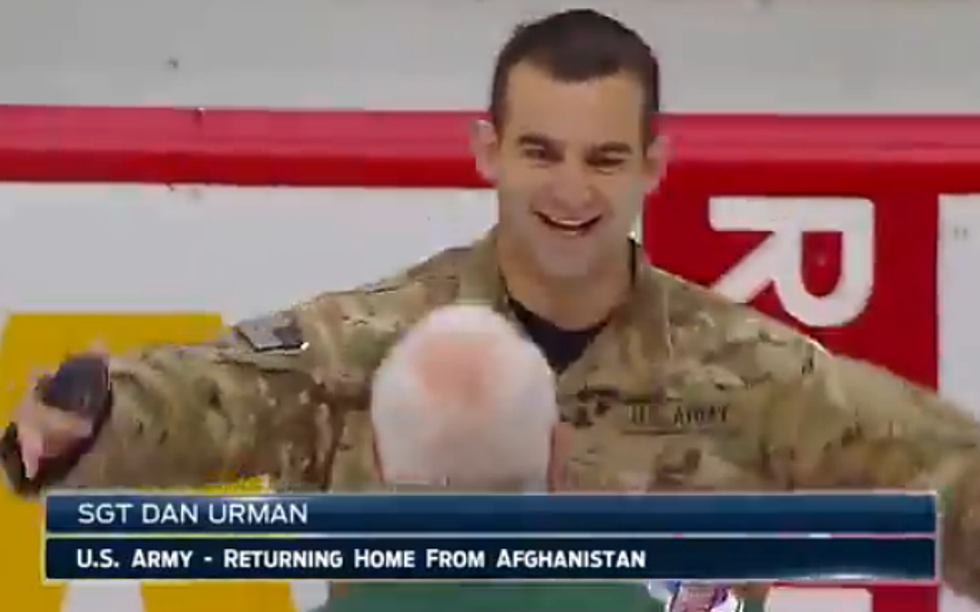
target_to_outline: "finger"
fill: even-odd
[[[41,430],[45,432],[45,438],[62,439],[70,439],[74,440],[86,437],[92,433],[93,425],[91,420],[73,413],[58,409],[39,405],[35,411],[36,421],[39,425]]]
[[[84,428],[74,429],[66,429],[60,424],[52,426],[47,417],[37,414],[48,409],[36,408],[33,412],[18,422],[18,437],[21,442],[22,452],[32,458],[42,459],[46,457],[56,456],[78,441],[85,438]]]
[[[26,477],[32,478],[36,475],[41,457],[43,453],[43,441],[41,437],[33,427],[18,427],[18,439],[20,446],[21,457]]]
[[[39,470],[39,457],[35,455],[29,455],[25,454],[22,458],[24,469],[24,474],[27,479],[31,479],[35,477]]]

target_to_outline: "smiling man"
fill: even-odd
[[[660,101],[658,61],[644,41],[620,22],[591,10],[572,10],[520,27],[501,50],[493,77],[490,121],[473,130],[477,165],[498,192],[499,222],[477,244],[445,251],[390,278],[349,291],[325,293],[257,321],[237,324],[228,336],[198,346],[159,346],[106,362],[107,369],[74,378],[75,393],[62,394],[53,407],[31,393],[0,443],[0,457],[15,490],[27,495],[51,487],[191,486],[267,474],[283,489],[373,490],[382,486],[375,469],[368,407],[372,375],[392,344],[434,308],[461,301],[481,303],[500,312],[542,351],[557,376],[557,398],[568,441],[568,463],[561,488],[606,491],[750,490],[918,488],[943,492],[943,580],[956,590],[980,600],[980,426],[970,415],[933,394],[869,363],[830,354],[812,340],[745,307],[647,265],[628,234],[663,165],[656,135]],[[87,416],[73,412],[85,398],[104,398]]]
[[[474,150],[479,170],[498,190],[499,218],[494,247],[496,260],[515,309],[536,333],[566,337],[568,351],[545,350],[557,367],[574,362],[589,339],[588,329],[597,330],[629,291],[635,254],[623,245],[641,211],[645,195],[654,187],[662,165],[653,132],[646,128],[659,110],[659,67],[649,48],[636,35],[611,20],[588,11],[572,12],[521,29],[501,51],[494,71],[489,123],[479,123],[474,132]],[[598,299],[583,299],[580,292],[584,283],[592,286],[590,293]],[[563,331],[583,332],[576,339]]]

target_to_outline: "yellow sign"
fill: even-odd
[[[67,354],[85,350],[97,344],[114,353],[125,351],[148,343],[165,342],[196,342],[212,337],[223,327],[219,316],[206,314],[16,314],[9,317],[0,337],[0,425],[8,422],[15,405],[32,383],[32,371],[53,369]],[[40,548],[41,509],[38,503],[18,499],[0,487],[0,605],[4,612],[72,612],[64,609],[65,587],[41,585]],[[203,583],[198,585],[146,585],[141,588],[144,612],[294,612],[288,583],[244,584]],[[232,487],[235,492],[261,491],[262,483],[255,480]],[[112,612],[111,601],[107,601],[105,612]]]

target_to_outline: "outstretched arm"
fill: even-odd
[[[942,527],[942,578],[950,588],[980,602],[980,498],[980,427],[972,416],[923,387],[917,386],[883,369],[855,359],[832,356],[815,343],[801,337],[781,339],[772,336],[758,339],[761,348],[755,354],[780,361],[780,373],[770,384],[772,388],[761,423],[762,469],[786,488],[810,489],[833,488],[909,489],[936,490],[941,495]]]
[[[290,311],[235,326],[222,340],[191,346],[156,346],[110,360],[111,410],[85,452],[71,458],[66,470],[44,470],[32,480],[25,475],[16,425],[9,426],[0,445],[1,463],[14,489],[27,495],[48,486],[85,487],[197,486],[261,475],[270,476],[289,488],[327,486],[332,459],[342,428],[342,404],[317,375],[316,360],[307,340],[308,333],[300,311]]]

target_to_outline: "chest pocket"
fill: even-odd
[[[631,393],[617,388],[584,387],[575,394],[561,398],[563,416],[570,440],[566,484],[571,489],[633,491],[650,490],[735,489],[757,486],[761,481],[752,466],[758,449],[752,443],[757,411],[752,406],[756,392],[731,373],[701,366],[687,371],[678,369],[659,379],[665,383],[651,389]]]
[[[648,436],[631,435],[625,432],[622,425],[632,417],[638,419],[654,413],[653,408],[662,398],[648,394],[627,395],[615,388],[586,387],[573,394],[559,398],[564,428],[568,439],[568,452],[565,465],[563,486],[571,490],[594,491],[646,491],[655,450]]]

